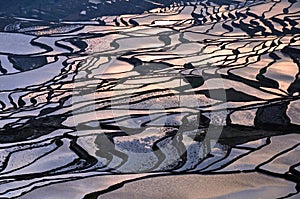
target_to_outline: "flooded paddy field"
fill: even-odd
[[[299,198],[300,184],[300,40],[300,2],[295,0],[258,0],[252,1],[230,0],[179,1],[141,0],[121,0],[107,1],[99,0],[81,1],[58,0],[20,1],[11,0],[0,5],[0,198],[85,198],[144,198],[148,199],[177,198],[197,199],[206,198]]]

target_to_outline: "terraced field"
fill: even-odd
[[[45,0],[40,1],[0,3],[0,191],[0,198],[147,198],[151,199],[174,198],[299,198],[300,184],[300,72],[300,2],[295,0],[268,0],[240,1],[222,0],[188,1],[130,0],[108,1],[96,0],[90,1]]]

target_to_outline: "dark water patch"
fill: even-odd
[[[34,69],[42,66],[48,63],[46,57],[32,57],[14,56],[9,56],[9,58],[11,62],[14,66],[14,68],[22,72],[25,71]]]

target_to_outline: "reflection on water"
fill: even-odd
[[[1,197],[11,198],[23,195],[28,198],[41,190],[36,188],[58,183],[74,183],[67,181],[98,178],[108,180],[98,188],[77,188],[81,197],[96,197],[109,187],[108,191],[119,188],[110,186],[127,180],[154,175],[166,175],[170,173],[187,173],[210,174],[233,173],[241,171],[253,173],[259,172],[291,181],[294,192],[277,193],[276,198],[294,194],[300,189],[294,188],[299,181],[299,94],[300,90],[299,77],[299,5],[297,1],[284,0],[278,1],[216,1],[212,0],[195,2],[187,1],[166,3],[158,0],[148,1],[49,1],[44,0],[39,3],[21,3],[18,8],[12,3],[7,3],[5,11],[1,2],[0,35],[0,139]],[[111,181],[110,176],[116,177]]]

